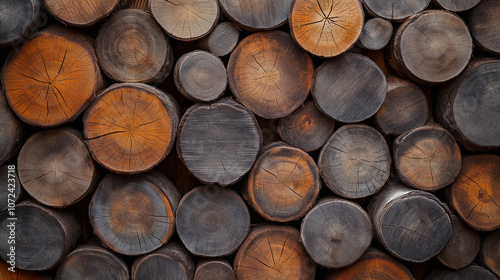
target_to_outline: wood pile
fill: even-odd
[[[14,0],[0,0],[0,279],[236,280],[281,279],[291,280],[376,279],[415,280],[499,280],[500,268],[500,0]]]

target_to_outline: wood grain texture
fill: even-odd
[[[16,267],[15,272],[8,270],[11,266],[4,261],[0,261],[0,279],[7,280],[50,280],[54,279],[47,275],[41,273],[37,271],[32,271],[24,270],[17,268]]]
[[[9,202],[13,202],[16,203],[20,202],[24,193],[23,189],[18,177],[17,172],[9,172],[9,169],[7,165],[1,165],[0,168],[0,212],[2,212],[9,208]],[[9,184],[9,179],[14,180],[14,183],[10,182]]]
[[[319,201],[304,218],[301,225],[301,239],[307,251],[314,261],[320,265],[330,268],[338,268],[347,266],[357,261],[364,253],[370,245],[373,237],[373,231],[371,219],[362,207],[355,203],[344,199],[329,197]]]
[[[328,117],[319,110],[313,101],[306,101],[304,104],[287,117],[281,118],[278,120],[277,131],[283,141],[293,146],[308,152],[320,149],[332,134],[334,130],[335,122],[334,120]]]
[[[468,225],[477,230],[484,231],[491,231],[500,227],[500,190],[498,187],[500,183],[500,157],[492,154],[476,154],[464,158],[462,168],[457,178],[450,187],[448,192],[449,202],[459,215]]]
[[[30,200],[25,200],[16,205],[15,216],[17,219],[15,222],[15,234],[16,238],[15,264],[17,269],[32,270],[49,270],[55,268],[63,259],[75,246],[80,234],[80,225],[77,221],[71,210],[57,210],[40,205]],[[7,241],[10,234],[8,226],[12,221],[6,220],[9,216],[7,211],[0,214],[0,239]],[[10,250],[8,242],[0,242],[0,251],[2,259],[7,261]]]
[[[236,278],[240,280],[267,279],[271,280],[286,279],[307,280],[314,279],[315,273],[315,266],[301,243],[300,238],[299,231],[292,227],[286,226],[267,225],[254,228],[237,253],[234,262],[234,267]]]
[[[270,1],[264,0],[219,0],[220,6],[226,15],[233,21],[241,27],[249,31],[268,30],[276,28],[282,25],[287,21],[288,11],[293,0]]]
[[[477,6],[472,9],[469,18],[471,33],[477,44],[483,49],[491,53],[498,55],[500,54],[500,26],[497,24],[500,19],[500,0],[482,0]]]
[[[197,42],[197,47],[203,50],[208,51],[215,55],[220,57],[225,56],[229,54],[233,51],[237,44],[239,40],[239,36],[240,32],[239,28],[233,23],[228,21],[218,23],[210,33],[202,38]]]
[[[452,133],[462,146],[469,150],[490,150],[500,148],[500,110],[500,100],[497,93],[500,89],[500,60],[496,59],[479,59],[471,61],[469,66],[461,75],[445,86],[442,87],[435,104],[435,111],[440,112],[436,117],[437,121]]]
[[[0,135],[3,135],[0,139],[0,165],[9,160],[16,155],[22,145],[24,133],[24,128],[22,123],[17,117],[11,109],[8,104],[4,94],[0,90]]]
[[[424,125],[410,130],[400,135],[394,142],[393,149],[393,153],[395,168],[401,180],[406,184],[411,187],[427,191],[435,191],[451,184],[457,177],[462,166],[462,156],[458,145],[451,134],[446,130],[436,125]]]
[[[363,27],[357,46],[367,49],[372,50],[379,50],[385,47],[389,42],[392,36],[393,31],[393,27],[391,22],[387,20],[380,18],[371,18],[366,21]]]
[[[378,110],[382,104],[385,98],[387,89],[387,82],[384,74],[374,62],[367,57],[359,54],[350,53],[340,57],[328,60],[316,69],[311,93],[319,109],[332,118],[342,122],[349,123],[360,122],[374,115]]]
[[[2,70],[1,78],[9,105],[22,121],[34,126],[49,127],[60,125],[73,120],[83,111],[94,98],[96,94],[103,86],[103,80],[99,68],[93,44],[90,37],[76,31],[69,32],[69,29],[58,26],[51,26],[39,32],[28,42],[22,46],[7,59]]]
[[[485,268],[481,267],[476,264],[475,264],[463,269],[455,271],[445,270],[434,270],[430,272],[428,276],[426,276],[424,280],[467,280],[471,279],[478,280],[498,280],[498,278],[490,271]]]
[[[215,26],[219,17],[219,8],[217,0],[171,0],[167,1],[163,0],[149,0],[149,10],[161,27],[165,30],[167,34],[176,39],[183,41],[190,41],[198,39],[208,34]]]
[[[217,102],[205,105],[197,104],[188,109],[182,118],[177,141],[177,150],[179,157],[191,173],[202,182],[206,184],[216,183],[223,186],[230,185],[242,178],[250,169],[255,161],[258,152],[262,144],[262,134],[254,115],[247,109],[232,99],[222,99]]]
[[[174,63],[172,46],[167,36],[148,12],[142,10],[132,9],[126,9],[117,12],[108,20],[103,25],[100,29],[96,39],[96,52],[102,69],[107,76],[118,82],[133,82],[158,83],[164,80],[169,74]]]
[[[223,95],[227,86],[227,76],[226,69],[223,62],[215,55],[205,51],[196,50],[183,55],[177,60],[174,71],[174,79],[175,85],[179,92],[187,98],[196,102],[209,102],[214,101]]]
[[[149,254],[140,257],[133,261],[131,272],[131,280],[189,280],[193,279],[193,275],[195,268],[193,260],[185,248],[175,243],[168,243],[167,245]]]
[[[0,9],[2,12],[0,15],[0,37],[0,47],[19,44],[25,39],[32,35],[40,27],[42,21],[40,19],[43,13],[41,6],[41,0],[18,0],[14,1],[2,1]]]
[[[111,86],[99,94],[94,102],[85,113],[83,120],[85,138],[93,157],[97,162],[113,172],[122,173],[138,173],[150,170],[165,158],[174,144],[179,122],[179,111],[178,106],[174,98],[168,94],[158,89],[148,85],[139,83],[118,83]]]
[[[126,1],[120,0],[43,0],[46,7],[51,14],[63,23],[69,25],[77,27],[88,27],[107,17],[110,13]]]
[[[149,11],[149,0],[128,0],[127,4],[127,8],[132,9],[140,9],[145,11]]]
[[[269,31],[251,34],[241,41],[231,55],[227,67],[229,87],[234,95],[240,102],[257,115],[267,119],[273,119],[287,116],[300,106],[305,100],[311,88],[314,67],[310,56],[295,43],[289,34],[281,31]]]
[[[78,247],[65,257],[64,261],[58,266],[55,279],[58,280],[63,280],[67,279],[76,280],[129,280],[129,270],[127,264],[118,256],[94,241],[85,244]]]
[[[377,17],[380,17],[388,20],[395,21],[400,21],[404,20],[410,16],[422,11],[430,4],[431,0],[408,0],[404,1],[396,0],[362,0],[367,11]]]
[[[461,18],[450,12],[442,10],[428,10],[412,16],[405,21],[398,29],[395,34],[391,46],[392,50],[389,60],[392,66],[401,74],[423,84],[433,84],[442,83],[450,80],[462,72],[468,63],[471,57],[473,44],[472,39],[467,26]]]
[[[249,174],[248,179],[242,190],[244,197],[252,208],[264,218],[271,221],[286,222],[299,219],[307,213],[315,203],[318,197],[321,186],[321,181],[318,168],[315,163],[312,157],[302,150],[292,147],[281,142],[277,142],[263,148],[264,150],[259,156]]]
[[[460,12],[468,10],[476,6],[477,4],[481,2],[481,0],[432,0],[432,3],[444,9],[455,12]]]
[[[318,165],[321,171],[321,175],[328,188],[338,195],[347,198],[359,198],[368,196],[378,192],[389,178],[391,162],[389,149],[383,137],[378,131],[371,127],[364,125],[347,125],[338,129],[326,143],[322,149],[318,159]]]
[[[333,57],[341,54],[351,48],[358,39],[362,31],[364,20],[364,14],[363,9],[359,1],[355,0],[320,0],[316,1],[302,0],[295,0],[292,5],[289,15],[289,22],[291,34],[301,47],[314,55],[322,57]]]
[[[151,173],[145,173],[137,175],[127,175],[109,174],[102,180],[94,194],[89,206],[90,221],[96,235],[106,247],[120,254],[133,256],[147,253],[159,248],[169,240],[175,229],[175,214],[180,197],[174,185],[161,173],[155,171]]]
[[[433,195],[425,191],[411,189],[399,183],[390,183],[370,201],[367,210],[371,217],[375,230],[375,235],[378,241],[392,254],[401,259],[413,262],[423,262],[428,260],[440,252],[451,236],[452,231],[451,220],[442,203]]]
[[[207,259],[198,262],[194,276],[193,280],[236,280],[235,275],[233,269],[231,265],[227,260],[223,259]]]
[[[426,123],[430,110],[424,93],[420,87],[404,79],[399,78],[395,76],[389,76],[387,79],[387,93],[384,101],[374,117],[375,123],[385,135],[399,135],[412,129],[417,127],[422,126]]]
[[[481,247],[481,252],[482,258],[486,267],[490,269],[493,272],[500,278],[500,230],[497,230],[487,234],[483,240],[483,243]]]
[[[177,232],[179,237],[189,252],[195,255],[205,257],[219,257],[229,255],[236,251],[248,234],[250,227],[250,215],[247,207],[243,200],[235,191],[217,186],[203,186],[197,187],[185,195],[180,202],[177,210],[176,223]]]

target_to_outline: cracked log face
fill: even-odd
[[[84,116],[84,132],[86,141],[93,156],[96,161],[111,171],[119,173],[140,173],[151,169],[164,159],[171,149],[174,143],[177,131],[179,114],[176,102],[170,95],[150,86],[145,84],[125,83],[121,84],[114,84],[100,94],[86,112]]]
[[[149,0],[149,7],[152,15],[163,29],[171,36],[176,39],[183,41],[190,41],[198,39],[208,34],[215,26],[219,17],[219,8],[217,0]]]
[[[500,187],[500,157],[492,154],[479,154],[470,156],[464,158],[462,168],[457,178],[450,187],[448,195],[451,205],[465,222],[474,229],[482,231],[491,231],[500,227]]]
[[[401,180],[411,187],[427,191],[435,191],[449,185],[455,180],[459,173],[462,165],[462,159],[460,149],[453,137],[448,131],[438,126],[432,125],[428,125],[413,129],[399,136],[394,143],[393,154],[395,163],[395,167]]]
[[[106,247],[120,254],[133,256],[147,253],[159,248],[169,240],[175,229],[174,218],[180,197],[174,185],[163,175],[157,172],[134,175],[126,175],[110,174],[101,181],[89,205],[89,215],[93,230]]]
[[[369,0],[362,0],[368,12],[378,17],[393,21],[401,21],[413,15],[422,11],[430,4],[431,0]],[[456,0],[453,1],[457,2]]]
[[[303,246],[300,240],[299,231],[294,228],[287,226],[282,226],[268,225],[254,228],[237,253],[234,262],[234,268],[237,279],[245,280],[262,279],[266,279],[275,280],[284,279],[307,280],[314,279],[315,273],[315,264],[310,258]]]
[[[227,16],[235,22],[242,28],[250,31],[274,29],[282,25],[286,22],[291,4],[294,0],[282,0],[278,1],[260,0],[219,0],[221,7]]]
[[[364,21],[364,14],[363,9],[358,0],[296,0],[290,9],[289,20],[291,34],[302,48],[314,55],[322,57],[332,57],[340,55],[352,47],[361,35]]]
[[[254,210],[266,219],[271,221],[284,222],[297,220],[306,214],[316,201],[318,197],[321,186],[321,181],[318,168],[312,158],[306,153],[299,149],[280,143],[276,143],[264,148],[265,151],[260,155],[249,174],[248,180],[244,187],[243,191],[249,204],[254,208]]]
[[[227,68],[229,86],[232,92],[239,101],[257,115],[267,119],[273,119],[288,116],[304,102],[311,89],[314,67],[310,56],[295,43],[288,33],[280,31],[270,31],[251,34],[240,42],[230,57]]]
[[[174,63],[173,58],[173,54],[170,41],[149,13],[141,10],[125,9],[116,13],[102,26],[96,39],[96,50],[100,65],[108,77],[120,82],[149,82],[156,83],[160,82],[168,76]]]
[[[328,188],[338,195],[347,198],[359,198],[368,196],[378,192],[389,178],[391,162],[390,152],[385,140],[379,132],[373,128],[365,125],[347,125],[338,129],[327,142],[322,149],[318,161],[318,165],[321,171],[321,174]]]
[[[26,141],[20,152],[18,159],[18,170],[19,178],[24,188],[33,199],[42,204],[53,207],[66,207],[77,202],[93,190],[97,183],[98,177],[96,167],[86,146],[80,133],[74,130],[66,129],[57,129],[38,132]]]
[[[479,2],[479,4],[471,10],[469,19],[471,32],[477,44],[483,49],[493,54],[500,55],[500,26],[498,22],[500,19],[500,0],[485,0],[480,2],[476,0],[472,1],[473,2]]]
[[[24,122],[35,126],[48,127],[60,125],[73,120],[83,111],[94,98],[96,94],[103,86],[103,82],[97,62],[95,51],[91,39],[75,31],[70,33],[58,26],[52,26],[40,32],[32,39],[21,47],[19,52],[15,53],[6,61],[1,77],[7,99],[13,110]]]
[[[77,27],[88,27],[103,19],[107,16],[124,1],[121,0],[44,0],[45,5],[52,15],[65,24],[71,25]]]

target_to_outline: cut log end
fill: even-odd
[[[385,47],[389,42],[392,36],[393,31],[393,27],[391,22],[387,20],[380,18],[373,18],[366,21],[364,25],[357,45],[363,48],[370,50],[379,50]]]
[[[0,139],[0,165],[14,157],[19,150],[21,146],[23,138],[24,132],[24,128],[21,122],[12,111],[8,104],[4,94],[0,90],[0,115],[2,116],[0,119],[0,135],[3,135]]]
[[[236,280],[235,275],[230,263],[226,260],[220,259],[212,259],[208,260],[204,260],[199,262],[195,271],[194,280]]]
[[[30,37],[43,23],[44,25],[43,19],[46,19],[46,15],[41,11],[41,0],[18,0],[16,1],[6,1],[2,3],[2,12],[0,15],[0,47],[14,46],[20,43],[25,39]]]
[[[123,2],[122,0],[93,0],[89,1],[73,0],[43,0],[47,8],[52,15],[65,24],[77,27],[87,27],[93,25],[107,16]]]
[[[461,12],[466,11],[472,8],[478,4],[482,0],[432,0],[435,4],[444,9],[455,12]]]
[[[422,11],[430,4],[431,0],[413,0],[409,1],[391,0],[386,0],[382,1],[378,0],[363,0],[364,5],[369,13],[377,17],[380,17],[388,20],[395,21],[400,21],[404,20],[409,17]]]
[[[500,278],[500,230],[496,230],[496,231],[489,233],[485,238],[482,246],[481,253],[483,259],[486,266]]]
[[[2,165],[0,167],[0,212],[6,211],[9,207],[9,203],[16,203],[20,202],[23,194],[23,190],[16,171],[12,166]]]
[[[240,32],[238,28],[234,23],[230,22],[222,22],[217,24],[212,32],[198,41],[197,46],[201,49],[208,51],[215,55],[220,57],[225,56],[229,54],[233,51],[236,46],[238,42]]]
[[[287,20],[288,13],[292,0],[271,1],[263,0],[245,0],[244,2],[229,0],[220,0],[219,2],[222,9],[228,17],[241,27],[249,31],[264,30],[268,30],[276,28],[284,24]]]
[[[34,271],[23,270],[16,267],[14,272],[8,269],[11,268],[10,264],[4,261],[0,261],[0,279],[5,280],[53,280],[53,278],[40,272]]]
[[[497,24],[500,19],[500,1],[496,0],[485,0],[480,2],[476,0],[468,2],[479,2],[479,4],[472,9],[469,17],[471,33],[478,45],[483,49],[491,53],[499,55],[500,53],[500,26]]]

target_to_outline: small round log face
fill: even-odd
[[[366,49],[373,50],[379,50],[385,47],[389,42],[392,36],[393,31],[393,27],[391,22],[387,20],[380,18],[373,18],[366,21],[363,28],[359,41],[360,46]]]
[[[228,261],[220,259],[221,260],[215,259],[202,261],[198,264],[194,277],[194,280],[236,280],[235,275],[233,269]]]
[[[447,10],[455,12],[459,12],[468,10],[472,8],[482,1],[480,0],[435,0],[435,3],[441,7]],[[494,2],[492,1],[487,1],[490,2]]]
[[[313,77],[313,64],[309,55],[297,45],[287,33],[280,31],[253,33],[241,41],[231,55],[227,67],[229,86],[232,92],[239,101],[257,115],[267,119],[274,119],[289,115],[303,103],[310,91]]]
[[[229,21],[225,21],[217,24],[212,32],[200,40],[197,45],[200,48],[210,52],[215,55],[220,57],[225,56],[231,53],[234,49],[238,43],[240,30],[238,28],[235,24]]]
[[[225,0],[219,0],[220,6],[224,10],[225,14],[243,28],[251,31],[258,30],[266,30],[278,27],[286,22],[290,6],[293,0],[267,1],[268,0],[247,0],[243,1]]]
[[[0,134],[2,136],[0,139],[0,165],[12,158],[17,152],[22,142],[23,133],[24,129],[21,122],[12,111],[8,104],[4,94],[0,91]]]
[[[380,133],[373,128],[365,125],[346,125],[337,130],[327,142],[321,151],[318,161],[318,165],[321,171],[321,174],[327,186],[335,193],[343,197],[350,198],[359,198],[368,196],[377,192],[389,178],[391,161],[389,149],[384,139]]]
[[[470,14],[470,26],[472,35],[479,46],[488,52],[499,55],[500,53],[500,26],[497,24],[500,19],[500,0],[485,0],[480,2],[475,0],[469,2],[479,2],[477,6],[473,8]]]
[[[98,66],[95,52],[90,39],[75,32],[69,33],[60,27],[51,27],[40,32],[32,39],[21,47],[19,51],[7,60],[2,72],[2,82],[4,86],[7,99],[12,109],[23,121],[35,126],[48,127],[60,125],[73,120],[88,106],[102,86],[102,77]]]
[[[407,1],[393,0],[364,0],[362,1],[369,12],[377,16],[388,20],[395,21],[402,21],[410,16],[420,12],[424,10],[429,4],[432,0],[411,0]]]
[[[343,53],[353,46],[358,39],[362,31],[364,20],[364,14],[363,9],[359,1],[355,0],[322,0],[318,1],[300,0],[295,0],[290,10],[289,19],[291,34],[300,46],[312,54],[322,57],[333,57]]]
[[[300,219],[312,207],[318,197],[321,186],[321,181],[318,168],[312,158],[306,153],[298,149],[283,144],[279,144],[264,152],[260,155],[249,174],[245,191],[249,204],[262,216],[268,220],[282,222]]]
[[[366,212],[358,205],[347,200],[334,198],[325,198],[316,205],[304,218],[301,227],[301,238],[305,248],[314,261],[323,266],[331,268],[337,268],[346,266],[352,264],[358,260],[368,248],[373,238],[373,231],[370,218]]]
[[[285,226],[262,226],[253,230],[238,251],[234,261],[234,267],[236,278],[241,280],[266,279],[276,280],[281,279],[286,279],[307,280],[314,279],[315,273],[315,266],[301,243],[299,233],[296,229]]]
[[[192,254],[205,257],[216,257],[225,256],[230,254],[237,250],[246,237],[250,228],[250,216],[247,206],[239,195],[235,192],[231,190],[216,186],[202,186],[196,188],[184,196],[179,205],[176,218],[177,232],[184,245]]]
[[[174,143],[178,125],[178,109],[175,100],[169,95],[153,87],[143,84],[124,83],[113,85],[101,93],[95,101],[86,112],[84,118],[84,131],[85,137],[94,159],[109,170],[120,173],[137,173],[150,170],[166,157]]]
[[[119,0],[92,0],[88,1],[76,0],[44,0],[45,5],[50,12],[54,16],[65,24],[71,25],[77,27],[86,27],[94,24],[108,15],[123,1]]]
[[[6,1],[2,2],[2,13],[0,16],[0,22],[9,24],[0,24],[0,47],[4,47],[12,44],[16,44],[26,36],[32,35],[28,34],[33,23],[38,18],[40,11],[40,4],[41,0],[18,0],[14,1]]]

